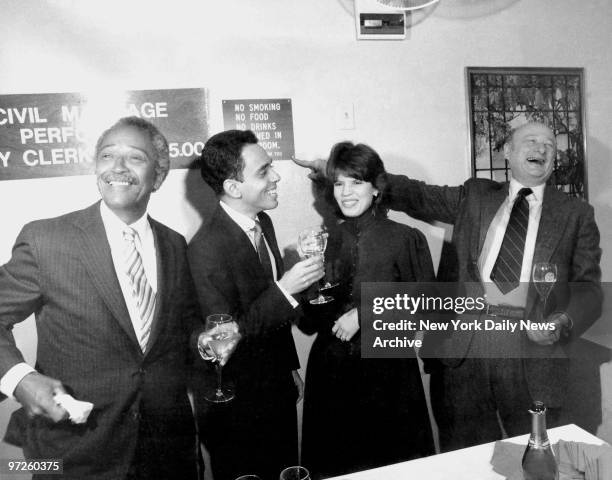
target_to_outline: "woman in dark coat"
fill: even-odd
[[[318,333],[311,350],[308,363],[303,421],[302,464],[310,470],[314,480],[394,463],[433,454],[434,448],[422,382],[416,358],[362,359],[358,308],[361,282],[427,282],[435,280],[432,261],[426,240],[420,231],[387,219],[382,196],[386,175],[382,161],[376,152],[366,145],[343,142],[333,147],[327,167],[327,178],[333,180],[333,194],[339,210],[340,221],[337,229],[332,230],[325,260],[333,265],[334,276],[340,285],[333,291],[334,301],[323,306],[308,306],[302,329],[307,333]]]

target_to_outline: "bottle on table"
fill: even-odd
[[[557,463],[549,440],[547,435],[546,424],[546,408],[543,402],[535,401],[529,411],[532,422],[531,433],[530,438],[522,459],[522,463],[523,475],[525,480],[558,480],[559,477]]]

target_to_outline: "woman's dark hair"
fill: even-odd
[[[373,214],[385,216],[388,210],[384,205],[384,193],[387,183],[387,175],[382,160],[376,151],[367,145],[361,143],[356,145],[351,142],[340,142],[333,146],[327,163],[326,172],[326,176],[332,183],[332,187],[339,174],[342,174],[353,178],[371,183],[379,192],[373,202]]]

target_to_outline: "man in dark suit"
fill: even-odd
[[[513,131],[504,148],[512,173],[511,182],[503,183],[482,179],[472,179],[457,187],[432,186],[403,176],[390,175],[388,197],[391,207],[427,221],[435,220],[453,224],[452,245],[457,263],[446,270],[458,272],[453,280],[459,281],[462,294],[477,297],[486,295],[487,309],[462,315],[463,324],[486,319],[518,321],[528,319],[554,325],[552,330],[498,331],[481,333],[455,331],[444,338],[426,336],[421,356],[441,357],[442,368],[432,374],[432,403],[439,428],[442,450],[450,450],[501,438],[500,421],[507,435],[526,433],[530,428],[527,410],[533,400],[542,400],[549,408],[549,425],[559,422],[566,389],[569,362],[563,347],[571,337],[578,337],[600,316],[602,303],[599,236],[591,205],[569,197],[546,183],[552,172],[556,153],[555,135],[548,127],[540,123],[527,123]],[[554,263],[558,269],[557,281],[544,313],[531,279],[532,266],[539,262]],[[523,230],[518,251],[513,251],[515,279],[501,269],[506,231]],[[522,201],[524,223],[513,220],[513,210]],[[300,162],[302,166],[318,167],[308,162]]]
[[[263,211],[277,207],[277,184],[280,179],[264,149],[258,145],[256,136],[250,131],[229,130],[215,135],[206,142],[201,159],[201,176],[219,197],[219,203],[211,219],[195,235],[189,246],[189,259],[204,317],[213,313],[230,313],[237,322],[242,338],[223,370],[224,377],[235,383],[235,398],[226,404],[207,404],[199,381],[195,388],[196,411],[211,457],[212,468],[215,480],[232,480],[242,474],[258,474],[263,480],[277,478],[281,468],[297,463],[297,425],[296,402],[302,395],[302,382],[297,371],[299,365],[290,325],[296,317],[297,301],[292,297],[324,276],[321,258],[315,257],[299,262],[285,273],[271,219]],[[211,365],[204,364],[202,379]]]
[[[161,133],[150,123],[134,116],[121,119],[98,139],[95,156],[97,183],[103,200],[83,210],[27,224],[19,234],[10,261],[0,268],[0,388],[5,395],[13,395],[23,406],[12,417],[6,436],[23,447],[26,459],[62,459],[64,479],[196,479],[194,422],[186,390],[189,367],[189,334],[201,324],[188,265],[184,237],[145,215],[150,195],[160,187],[169,169],[168,143]],[[26,365],[12,337],[12,326],[35,313],[38,337],[36,371]],[[60,406],[61,393],[94,404],[87,421]]]

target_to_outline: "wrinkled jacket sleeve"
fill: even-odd
[[[385,198],[391,209],[404,212],[415,218],[426,221],[439,221],[453,225],[459,212],[460,205],[465,195],[465,186],[457,186],[456,187],[429,185],[424,182],[411,179],[405,176],[388,174],[388,186],[385,191]]]
[[[34,229],[28,224],[20,233],[13,248],[11,259],[0,268],[0,378],[14,365],[24,361],[22,354],[16,346],[12,331],[13,326],[35,313],[42,304],[43,298],[40,283],[39,266],[36,256],[36,251],[34,239]]]

